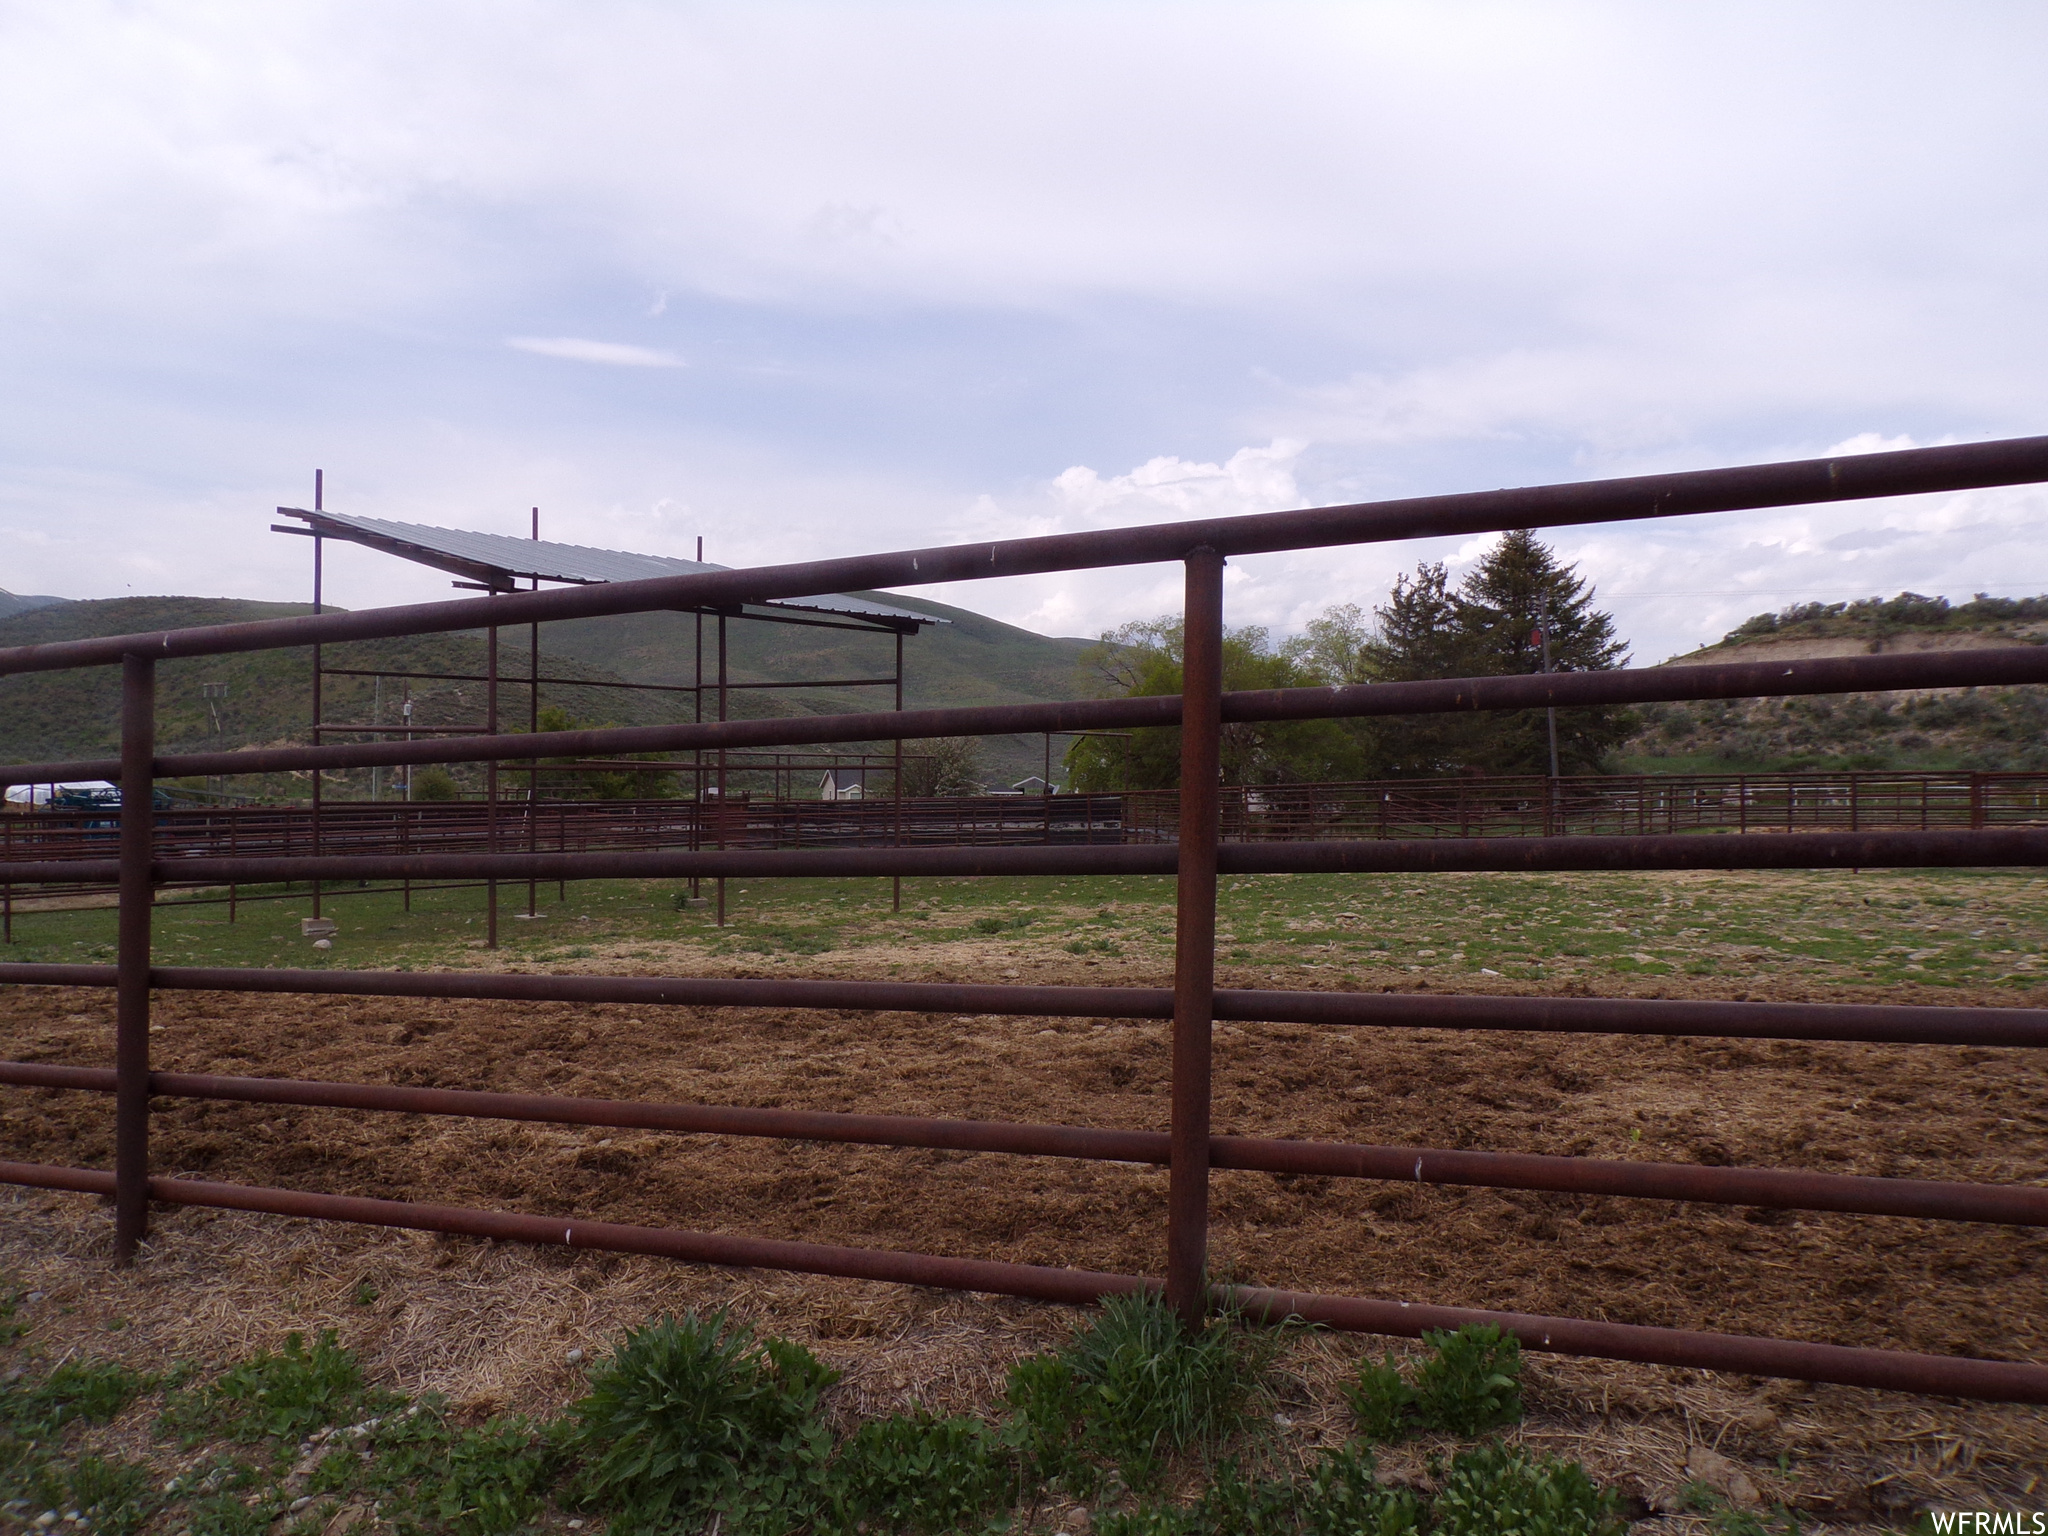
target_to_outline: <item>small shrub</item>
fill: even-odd
[[[973,920],[970,926],[972,932],[982,935],[993,935],[1001,933],[1006,926],[1002,919],[991,917],[983,917]]]
[[[429,767],[412,776],[410,795],[413,800],[440,802],[453,801],[459,798],[459,789],[453,776],[443,768]]]
[[[1538,1456],[1494,1443],[1457,1454],[1432,1504],[1433,1536],[1500,1536],[1511,1531],[1516,1536],[1619,1536],[1625,1528],[1614,1493],[1598,1489],[1579,1464]]]
[[[1423,1338],[1435,1351],[1418,1369],[1415,1387],[1415,1413],[1422,1426],[1467,1436],[1520,1419],[1520,1340],[1495,1325],[1469,1325],[1454,1332],[1427,1332]]]
[[[1421,1364],[1411,1385],[1391,1357],[1381,1362],[1366,1361],[1346,1390],[1360,1431],[1369,1441],[1392,1441],[1418,1429],[1443,1431],[1467,1437],[1520,1419],[1520,1346],[1517,1338],[1490,1324],[1465,1326],[1454,1333],[1437,1331],[1423,1335],[1432,1352]]]
[[[850,1527],[872,1531],[908,1531],[936,1535],[971,1530],[1014,1503],[1018,1488],[1014,1463],[979,1420],[911,1415],[866,1421],[842,1448],[831,1472],[836,1515]]]
[[[1391,1356],[1382,1362],[1364,1361],[1355,1379],[1344,1388],[1360,1433],[1370,1442],[1385,1442],[1399,1439],[1407,1432],[1417,1393],[1407,1382]]]
[[[630,1332],[614,1354],[591,1371],[591,1392],[573,1406],[566,1447],[584,1458],[580,1485],[589,1501],[618,1512],[618,1530],[650,1530],[712,1508],[796,1501],[827,1458],[827,1436],[817,1421],[818,1396],[838,1377],[800,1346],[780,1340],[760,1341],[721,1312],[710,1317],[665,1318]]]

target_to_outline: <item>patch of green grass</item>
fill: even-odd
[[[1070,941],[1062,946],[1065,952],[1077,955],[1096,953],[1113,956],[1120,956],[1123,952],[1122,946],[1114,940],[1105,938],[1089,938],[1083,937]]]
[[[1687,1510],[1707,1516],[1718,1536],[1801,1536],[1801,1526],[1795,1512],[1781,1505],[1774,1506],[1768,1517],[1735,1505],[1717,1490],[1703,1483],[1688,1483],[1681,1491],[1680,1503]],[[1923,1514],[1915,1530],[1925,1528],[1932,1535],[1932,1525]]]
[[[18,1433],[54,1435],[75,1420],[95,1425],[111,1421],[136,1398],[153,1387],[152,1381],[116,1363],[67,1359],[29,1389],[8,1394],[6,1409],[9,1422]]]
[[[313,1487],[318,1488],[331,1465],[327,1491],[374,1495],[381,1517],[405,1533],[455,1532],[455,1536],[498,1536],[524,1528],[538,1512],[561,1463],[561,1453],[537,1427],[518,1417],[499,1417],[469,1428],[450,1423],[438,1401],[428,1400],[409,1412],[387,1416],[372,1432],[367,1463],[344,1449],[328,1456],[316,1471]]]
[[[192,1444],[216,1436],[251,1442],[268,1438],[299,1439],[321,1428],[342,1425],[387,1411],[399,1401],[390,1393],[366,1385],[355,1354],[338,1346],[333,1330],[323,1330],[309,1348],[302,1334],[290,1333],[281,1352],[264,1351],[224,1372],[210,1384],[187,1387],[170,1395],[162,1414],[164,1427]]]
[[[786,953],[809,955],[826,953],[837,947],[837,934],[833,929],[763,925],[751,927],[733,940],[732,947],[751,953]]]
[[[1612,1502],[1574,1466],[1496,1449],[1457,1457],[1433,1506],[1377,1481],[1370,1450],[1354,1443],[1294,1463],[1250,1409],[1282,1334],[1218,1319],[1191,1335],[1156,1296],[1116,1298],[1080,1325],[1061,1351],[1021,1361],[1011,1374],[1009,1414],[994,1421],[915,1413],[860,1422],[835,1442],[820,1402],[836,1375],[795,1343],[752,1333],[725,1316],[663,1318],[630,1332],[590,1369],[589,1392],[560,1419],[541,1424],[510,1416],[465,1425],[434,1395],[410,1400],[366,1381],[359,1361],[328,1333],[261,1352],[209,1378],[185,1367],[157,1379],[88,1359],[0,1384],[0,1519],[127,1534],[147,1529],[207,1536],[313,1536],[345,1508],[374,1508],[381,1527],[406,1536],[508,1536],[578,1511],[620,1536],[716,1528],[724,1536],[879,1536],[1010,1530],[1053,1495],[1103,1500],[1094,1524],[1105,1536],[1408,1536],[1427,1528],[1464,1536],[1511,1530],[1541,1536],[1617,1536]],[[1413,1386],[1394,1371],[1395,1396],[1471,1422],[1499,1410],[1500,1340],[1440,1338]],[[89,1453],[78,1437],[159,1392],[155,1445],[136,1460]],[[1161,1497],[1169,1466],[1181,1500]],[[1777,1536],[1729,1526],[1723,1536]]]

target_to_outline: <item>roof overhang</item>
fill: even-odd
[[[508,593],[530,583],[587,584],[723,571],[730,567],[672,557],[649,555],[280,506],[278,514],[303,520],[309,526],[276,530],[348,541],[465,579],[457,584]],[[849,621],[903,633],[947,620],[844,593],[748,603],[740,612],[759,618],[797,620],[810,614],[822,621]]]

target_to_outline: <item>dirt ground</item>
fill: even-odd
[[[0,1258],[44,1344],[147,1361],[219,1358],[328,1323],[401,1386],[443,1390],[473,1408],[553,1408],[577,1390],[573,1351],[596,1352],[621,1328],[665,1309],[732,1303],[754,1323],[803,1339],[847,1372],[842,1409],[991,1408],[1008,1362],[1061,1336],[1073,1314],[1033,1304],[193,1211],[160,1212],[146,1261],[125,1274],[107,1265],[107,1216],[90,1199],[28,1191],[0,1195]],[[1223,1172],[1215,1175],[1212,1262],[1229,1277],[1257,1284],[2048,1363],[2048,1236],[2025,1229]],[[1215,1127],[1246,1134],[2007,1182],[2048,1179],[2048,1065],[2020,1051],[1223,1026],[1216,1039]],[[1167,1113],[1166,1026],[1124,1022],[168,993],[156,998],[155,1060],[164,1069],[1164,1129]],[[1156,1274],[1163,1261],[1164,1172],[1116,1165],[159,1100],[153,1143],[157,1170],[253,1184]],[[1532,1355],[1528,1438],[1664,1508],[1707,1446],[1736,1461],[1763,1496],[1847,1525],[1894,1525],[1921,1508],[2048,1504],[2048,1412]],[[993,941],[823,954],[805,966],[814,975],[1165,984],[1157,959],[1080,960],[1039,946]],[[13,987],[0,995],[0,1056],[110,1065],[112,994]],[[0,1113],[0,1157],[87,1166],[111,1164],[111,1102],[96,1095],[11,1090]],[[1293,1348],[1281,1410],[1304,1443],[1344,1432],[1336,1381],[1367,1342],[1319,1335]],[[1611,979],[1608,994],[1816,999],[1841,995],[1800,980],[1672,976]],[[1370,963],[1338,973],[1223,966],[1219,983],[1415,990],[1415,975]],[[577,961],[574,970],[703,971],[643,940]],[[2010,992],[1904,986],[1861,989],[1857,1000],[2012,1004]],[[1425,1444],[1383,1454],[1386,1472],[1420,1476]],[[1503,978],[1478,983],[1527,993],[1545,986]]]

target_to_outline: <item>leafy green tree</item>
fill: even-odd
[[[1353,778],[1362,765],[1355,734],[1336,721],[1229,722],[1222,728],[1221,763],[1223,783],[1264,784]],[[1171,615],[1132,623],[1102,635],[1101,643],[1085,656],[1083,666],[1093,672],[1097,696],[1160,696],[1182,692],[1184,632],[1181,618]],[[1069,749],[1065,759],[1070,785],[1080,791],[1178,787],[1181,737],[1179,728],[1147,728],[1119,736],[1084,736]],[[1226,691],[1311,686],[1321,680],[1301,659],[1275,648],[1265,628],[1249,627],[1225,631],[1221,666]]]
[[[903,795],[915,798],[968,795],[981,792],[984,769],[979,738],[946,736],[908,743],[903,769]]]

